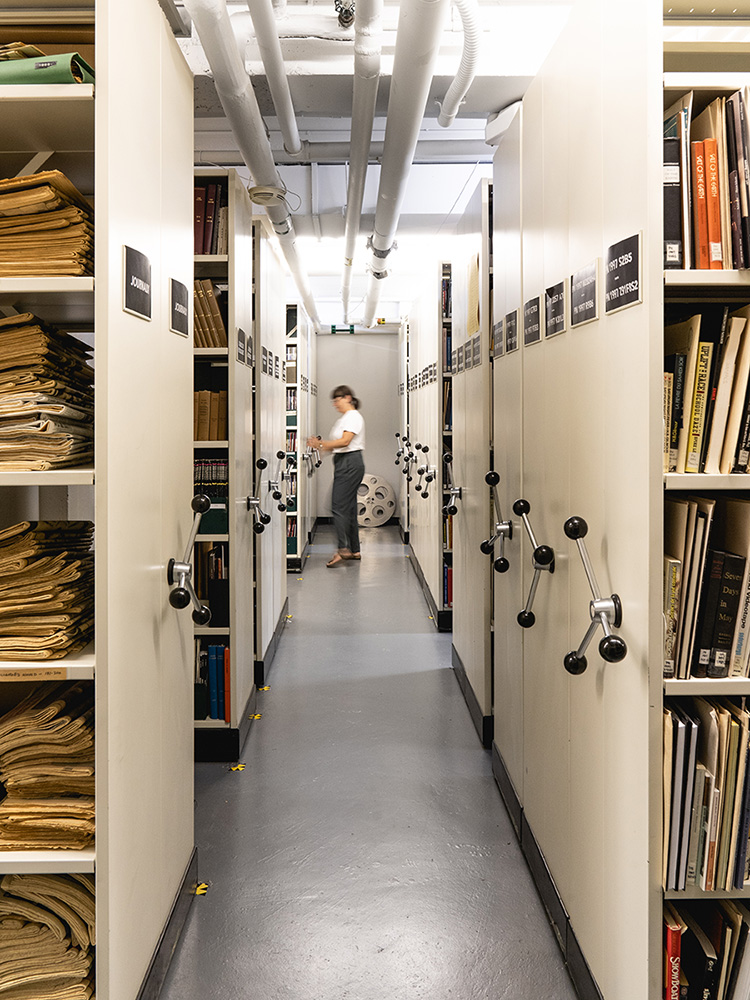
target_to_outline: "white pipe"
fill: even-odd
[[[184,0],[185,7],[194,24],[211,69],[219,98],[243,159],[253,178],[255,185],[283,189],[276,167],[252,86],[235,40],[224,0]],[[296,252],[294,226],[285,202],[265,205],[266,213],[271,221],[310,320],[318,328],[320,324],[308,277],[301,265]]]
[[[462,20],[464,40],[462,56],[458,71],[443,100],[437,121],[440,126],[445,127],[452,125],[461,104],[475,76],[479,55],[481,32],[479,21],[479,12],[477,0],[452,0],[458,8]]]
[[[453,139],[426,140],[418,142],[413,159],[415,163],[423,162],[462,163],[491,162],[493,151],[483,139],[468,139],[458,142]],[[280,148],[275,153],[277,164],[335,163],[347,163],[352,155],[349,142],[310,142],[303,140],[301,154],[292,158],[286,157]],[[196,136],[196,162],[230,165],[244,162],[234,150],[225,148],[211,148],[202,145],[200,137]],[[369,163],[376,163],[383,158],[384,142],[370,142]],[[204,133],[206,143],[211,143],[211,133]]]
[[[299,153],[302,148],[280,44],[278,31],[271,0],[246,0],[252,21],[271,96],[278,120],[283,139],[285,149],[291,156]]]
[[[403,0],[400,11],[388,107],[383,158],[373,234],[370,243],[372,253],[365,310],[364,326],[372,326],[380,293],[381,280],[386,276],[385,261],[392,247],[406,190],[407,181],[417,142],[438,52],[443,23],[449,0]]]
[[[380,72],[380,65],[382,0],[357,0],[355,8],[355,47],[352,116],[349,174],[345,223],[344,269],[342,279],[342,301],[345,320],[348,324],[350,294],[353,260],[356,242],[359,232],[367,167],[368,163]]]

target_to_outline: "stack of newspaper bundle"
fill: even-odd
[[[59,171],[52,170],[24,176],[0,180],[0,277],[41,276],[81,276],[94,274],[94,238],[93,209],[72,183]]]
[[[93,877],[85,874],[67,875],[14,875],[5,875],[0,882],[0,995],[11,1000],[87,1000],[94,995],[93,959],[95,940],[94,918],[95,912]]]
[[[93,599],[94,558],[91,550],[93,524],[81,521],[51,522],[20,522],[0,532],[0,660],[42,660],[57,659],[81,649],[92,640],[94,622]]]
[[[7,794],[0,804],[0,850],[62,849],[77,850],[90,846],[94,837],[94,710],[92,684],[83,682],[76,685],[40,685],[17,705],[0,718],[0,778]]]
[[[29,313],[0,318],[0,469],[7,471],[35,471],[68,466],[81,466],[93,463],[93,368],[87,363],[91,353],[90,349],[76,338],[51,327]]]

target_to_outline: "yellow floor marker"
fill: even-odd
[[[199,896],[202,895],[206,895],[209,887],[209,883],[198,883],[195,888],[195,895]]]
[[[258,688],[258,691],[266,691],[270,690],[270,685],[268,685]]]
[[[230,768],[231,771],[242,771],[245,769],[246,765],[245,763],[237,763],[239,764],[232,765]]]
[[[263,714],[259,713],[249,716],[250,721],[251,720],[257,720],[261,719],[262,715]]]

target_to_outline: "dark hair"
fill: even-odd
[[[354,394],[352,389],[346,385],[339,385],[334,388],[331,393],[331,400],[339,397],[350,396],[351,398],[352,405],[355,409],[359,409],[359,399]]]

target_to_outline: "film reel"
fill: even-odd
[[[359,527],[372,527],[384,525],[396,513],[396,497],[394,489],[383,477],[366,474],[363,479],[358,489],[357,516]]]

